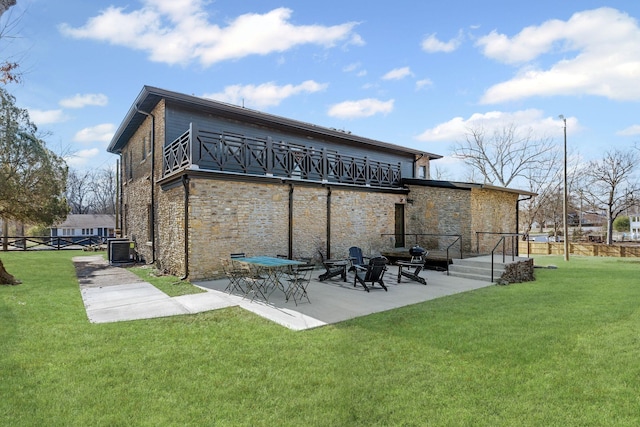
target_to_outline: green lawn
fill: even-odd
[[[187,281],[174,276],[162,274],[158,272],[151,266],[134,266],[127,269],[132,272],[145,281],[150,283],[163,292],[171,297],[193,294],[202,293],[207,291],[193,285]]]
[[[64,252],[0,253],[7,269],[24,283],[16,287],[0,287],[0,424],[10,426],[227,426],[637,426],[640,422],[640,263],[626,260],[573,257],[568,264],[559,257],[539,257],[537,264],[556,264],[558,269],[538,269],[536,282],[486,288],[305,332],[293,332],[236,307],[197,315],[97,325],[88,322],[70,258],[80,253]]]

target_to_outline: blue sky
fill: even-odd
[[[111,137],[144,84],[215,99],[274,114],[445,156],[434,163],[444,179],[465,179],[459,164],[450,158],[451,144],[464,139],[465,129],[481,124],[485,127],[513,124],[562,142],[563,124],[558,115],[567,117],[569,152],[586,160],[601,158],[608,148],[629,148],[640,139],[640,2],[583,0],[519,2],[504,0],[397,1],[392,2],[350,1],[124,0],[22,0],[1,18],[8,25],[0,42],[0,55],[21,63],[25,81],[7,86],[41,130],[46,131],[50,149],[68,154],[68,164],[77,170],[114,166],[117,157],[105,152]]]

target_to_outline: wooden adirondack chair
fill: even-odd
[[[389,291],[383,281],[383,276],[387,269],[388,259],[383,256],[370,258],[369,264],[362,266],[354,265],[355,278],[354,279],[354,288],[358,283],[362,285],[367,292],[369,292],[369,287],[367,283],[372,287],[377,283],[386,291]]]

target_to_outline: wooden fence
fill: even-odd
[[[4,237],[0,236],[0,252],[5,246],[7,250],[13,251],[18,250],[22,251],[41,250],[85,249],[90,248],[94,248],[106,244],[108,238],[103,236],[30,236],[8,236]]]
[[[575,255],[591,256],[614,257],[640,257],[640,245],[623,245],[619,244],[609,245],[594,243],[573,243],[569,242],[569,253]],[[519,241],[519,253],[523,254],[528,253],[531,255],[564,255],[564,242],[535,242]]]

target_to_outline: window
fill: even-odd
[[[132,180],[133,178],[133,162],[132,151],[129,151],[128,154],[128,169],[127,178],[128,180]]]
[[[427,179],[427,166],[423,165],[422,166],[418,166],[417,177],[417,178],[422,179]]]
[[[146,159],[147,155],[147,139],[148,138],[144,137],[142,139],[142,146],[141,161],[143,161]]]

